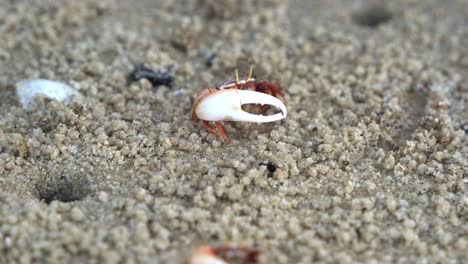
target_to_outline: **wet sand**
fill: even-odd
[[[462,263],[468,261],[468,181],[467,174],[468,86],[468,3],[462,0],[442,1],[384,1],[227,0],[156,1],[48,1],[2,1],[0,7],[0,263],[184,263],[193,248],[202,245],[243,245],[261,250],[261,263]],[[254,77],[278,83],[286,94],[288,117],[281,121],[267,124],[223,123],[231,144],[207,132],[202,123],[191,121],[192,104],[197,92],[233,78],[236,67],[244,77],[250,65],[254,65]],[[23,108],[15,94],[15,82],[33,77],[62,81],[81,93],[70,105],[39,97],[32,108]],[[174,78],[171,86],[161,85],[154,87],[149,80],[130,81],[129,74],[141,64],[156,71],[166,72]]]

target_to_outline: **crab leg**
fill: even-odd
[[[210,126],[209,122],[204,120],[203,123],[205,127],[209,134],[210,133],[216,135],[216,133],[212,127]]]
[[[230,144],[230,140],[229,139],[225,133],[224,129],[220,122],[215,122],[215,124],[217,128],[220,133],[221,137],[224,139],[227,144]]]
[[[219,132],[221,136],[225,141],[226,143],[230,144],[230,141],[226,134],[224,129],[220,122],[215,122],[215,125]],[[209,123],[209,122],[204,120],[203,123],[207,131],[207,132],[212,134],[217,135],[217,134],[214,129],[213,129]]]

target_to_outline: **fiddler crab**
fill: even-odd
[[[246,247],[240,246],[230,246],[222,245],[213,247],[211,246],[202,246],[195,249],[192,254],[188,260],[188,264],[228,264],[226,259],[239,261],[235,263],[250,264],[257,264],[260,251]]]
[[[287,115],[287,110],[285,104],[276,97],[280,96],[285,101],[285,95],[277,85],[265,80],[258,82],[252,77],[253,67],[250,67],[249,76],[245,79],[240,79],[236,68],[236,79],[228,81],[215,88],[207,88],[203,90],[196,96],[192,113],[192,120],[197,121],[202,120],[208,132],[216,135],[215,131],[208,122],[212,121],[215,125],[224,141],[229,144],[230,142],[220,122],[221,121],[230,121],[260,123],[272,122],[284,119]],[[260,113],[272,106],[278,108],[281,112],[271,115],[252,114],[242,109],[242,105],[253,105],[257,105],[258,112]]]

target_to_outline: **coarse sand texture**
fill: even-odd
[[[247,248],[264,263],[468,263],[468,2],[464,0],[380,0],[185,0],[17,1],[1,0],[0,13],[0,263],[186,263],[194,249],[202,246]],[[287,118],[269,123],[222,122],[231,143],[227,145],[221,137],[208,133],[201,121],[192,121],[192,107],[197,94],[233,79],[236,68],[244,79],[252,65],[255,79],[277,84],[285,94]],[[70,93],[58,98],[48,90],[24,105],[17,95],[18,82],[39,79],[67,84]],[[230,263],[244,262],[233,256],[224,258]]]

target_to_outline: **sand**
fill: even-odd
[[[106,0],[102,1],[4,1],[0,7],[0,263],[184,263],[193,248],[203,245],[243,245],[261,251],[260,263],[460,263],[468,261],[468,180],[467,175],[468,85],[468,3],[463,0],[439,1],[384,1],[228,0],[149,1]],[[223,123],[232,144],[225,144],[220,138],[206,132],[202,124],[191,120],[191,107],[197,93],[234,77],[235,68],[245,76],[251,63],[256,77],[278,83],[286,93],[288,118],[269,124]],[[35,77],[65,82],[81,93],[70,105],[40,97],[32,108],[23,108],[15,94],[15,82]],[[141,64],[174,77],[171,87],[160,85],[155,87],[146,79],[130,82],[128,76],[136,66]]]

